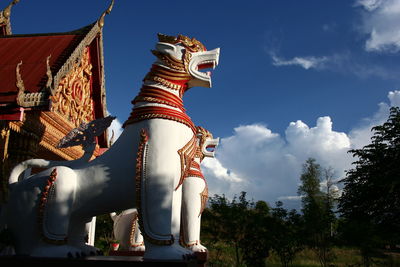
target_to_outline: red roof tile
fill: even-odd
[[[46,69],[46,58],[51,54],[50,64],[53,74],[57,71],[65,61],[81,39],[83,35],[69,34],[63,35],[52,35],[14,36],[0,38],[0,104],[10,104],[15,102],[16,97],[18,90],[16,86],[16,66],[22,60],[22,64],[20,68],[21,76],[25,86],[25,90],[32,93],[40,91],[45,85],[47,81]]]

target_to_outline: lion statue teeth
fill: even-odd
[[[21,181],[10,180],[10,193],[8,201],[2,208],[2,213],[6,216],[4,221],[14,238],[16,253],[40,257],[64,257],[96,253],[98,249],[85,244],[86,226],[93,216],[110,213],[116,210],[138,209],[140,226],[146,248],[144,259],[180,260],[192,255],[192,251],[183,247],[179,243],[182,190],[182,182],[196,153],[196,128],[184,109],[182,97],[187,90],[195,86],[211,87],[211,78],[209,72],[203,72],[204,68],[213,68],[218,65],[219,49],[207,50],[198,40],[181,35],[170,36],[160,34],[153,54],[157,57],[145,79],[139,93],[132,102],[134,105],[130,117],[125,121],[123,133],[108,151],[99,157],[89,162],[82,160],[72,166],[61,163]]]

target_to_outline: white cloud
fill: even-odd
[[[360,0],[356,2],[356,6],[360,6],[365,9],[365,13],[363,17],[362,28],[365,33],[369,35],[369,37],[365,44],[366,51],[373,52],[398,52],[400,49],[400,0]]]
[[[279,57],[273,53],[271,53],[271,57],[273,61],[272,64],[275,66],[300,66],[307,70],[311,68],[319,69],[319,68],[323,67],[324,62],[328,59],[325,57],[315,57],[311,56],[305,57],[295,57],[291,59],[287,60],[288,59],[283,59]]]
[[[366,10],[371,11],[375,10],[376,9],[382,4],[383,0],[358,0],[355,5],[357,6],[361,6],[365,8]]]
[[[300,57],[294,57],[293,59],[287,60],[282,59],[275,51],[268,51],[266,47],[266,51],[271,57],[273,65],[278,67],[287,66],[300,66],[307,70],[309,69],[324,70],[340,73],[346,75],[351,74],[363,79],[374,77],[385,79],[399,79],[399,74],[400,69],[396,68],[389,68],[370,62],[365,58],[361,58],[355,54],[348,51],[333,54],[319,57],[310,56]]]
[[[389,92],[388,97],[390,101],[390,105],[393,106],[400,107],[400,91],[396,91],[398,90]]]
[[[222,138],[216,152],[216,159],[208,159],[204,161],[203,168],[209,186],[210,194],[225,194],[228,198],[243,191],[247,191],[249,197],[255,200],[265,200],[272,204],[278,200],[287,200],[296,203],[300,198],[297,194],[297,189],[300,182],[299,178],[302,171],[302,166],[309,157],[315,158],[319,164],[326,168],[331,167],[336,180],[344,177],[345,171],[351,168],[351,164],[354,160],[348,150],[352,148],[359,148],[370,143],[371,128],[387,120],[390,106],[400,104],[400,91],[393,91],[388,93],[390,104],[380,102],[378,111],[370,118],[364,120],[362,124],[352,130],[349,134],[335,131],[332,126],[333,122],[329,116],[319,117],[314,127],[309,126],[300,120],[289,124],[283,136],[273,132],[265,125],[261,124],[242,125],[236,128],[231,136]],[[340,188],[334,185],[333,189],[340,194]]]
[[[349,167],[346,152],[351,146],[348,137],[343,133],[332,131],[332,123],[329,117],[322,117],[317,120],[317,125],[311,128],[301,121],[293,122],[289,124],[284,137],[274,133],[264,125],[260,124],[245,125],[235,128],[232,136],[222,138],[216,154],[217,169],[213,171],[211,163],[203,164],[211,194],[225,194],[230,197],[243,191],[256,200],[262,199],[273,203],[277,200],[282,200],[284,196],[295,196],[296,194],[303,163],[310,157],[315,157],[322,165],[333,166],[338,175],[342,175],[345,169]],[[241,178],[232,180],[231,176]],[[220,175],[215,174],[222,170]],[[285,198],[293,200],[293,197]]]
[[[389,115],[389,111],[390,107],[395,106],[400,106],[400,91],[395,90],[388,93],[389,104],[382,102],[378,104],[378,109],[372,117],[367,118],[363,119],[359,126],[356,127],[350,131],[349,135],[350,141],[351,139],[352,148],[361,148],[369,143],[370,143],[373,133],[371,130],[371,128],[377,125],[380,125],[386,121]]]

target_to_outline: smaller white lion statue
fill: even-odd
[[[200,168],[200,164],[205,157],[209,157],[213,158],[215,155],[215,149],[219,143],[219,139],[214,139],[211,133],[202,127],[196,126],[197,132],[198,145],[195,157],[189,169],[186,174],[182,184],[182,210],[181,233],[180,241],[185,246],[194,252],[205,252],[207,249],[200,242],[200,237],[201,215],[206,205],[208,197],[208,187]],[[145,251],[145,247],[143,237],[140,231],[138,220],[138,213],[137,209],[128,209],[118,214],[114,212],[110,214],[113,221],[113,234],[116,240],[118,240],[120,250],[127,251]]]

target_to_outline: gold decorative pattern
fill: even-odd
[[[83,51],[83,55],[80,62],[74,64],[73,68],[69,74],[62,79],[58,86],[57,93],[53,96],[51,96],[52,103],[51,111],[56,112],[62,115],[74,124],[77,128],[82,122],[86,123],[94,119],[93,102],[91,95],[91,88],[92,64],[90,63],[89,50],[87,46]]]
[[[203,191],[200,193],[201,205],[200,211],[198,216],[200,217],[204,210],[206,206],[208,198],[208,194],[209,195],[207,182],[203,179],[205,183],[205,187]]]
[[[0,25],[5,25],[6,27],[6,35],[10,35],[12,34],[10,22],[11,10],[12,6],[18,3],[21,0],[13,0],[4,10],[0,12]]]
[[[178,150],[178,153],[180,157],[181,169],[181,176],[177,186],[176,186],[175,190],[177,190],[187,176],[188,171],[189,172],[191,166],[191,162],[195,159],[194,158],[196,151],[196,137],[194,134],[193,136],[185,146]]]
[[[99,19],[97,23],[100,28],[102,28],[104,25],[104,19],[106,15],[111,13],[114,3],[114,0],[112,0],[112,1],[106,11],[103,12]]]
[[[140,138],[136,160],[136,172],[135,181],[136,201],[138,213],[138,217],[139,227],[144,238],[146,240],[151,243],[158,245],[172,245],[174,242],[174,238],[172,234],[169,240],[163,240],[155,239],[148,235],[144,228],[142,215],[143,213],[141,199],[141,190],[143,177],[147,176],[145,172],[146,170],[146,154],[145,152],[148,140],[149,139],[147,131],[145,129],[141,129]]]
[[[145,80],[151,80],[156,82],[173,90],[179,90],[183,87],[181,85],[170,82],[169,81],[158,76],[154,76],[149,73],[145,78]]]
[[[179,34],[178,37],[165,35],[163,34],[158,33],[158,38],[160,42],[163,42],[173,44],[181,43],[185,47],[192,52],[195,52],[206,51],[205,47],[201,42],[194,38],[192,38]]]
[[[144,245],[144,242],[137,243],[135,242],[135,238],[136,228],[138,220],[138,217],[137,212],[133,217],[131,225],[130,240],[130,246],[133,247],[139,247]]]
[[[181,71],[185,71],[185,67],[179,59],[179,61],[168,55],[166,55],[156,50],[151,50],[152,54],[162,61],[164,61],[170,67],[175,70]]]
[[[25,88],[23,80],[21,75],[20,68],[22,64],[22,60],[17,64],[16,69],[16,87],[18,88],[18,92],[16,100],[18,105],[22,107],[30,107],[39,105],[43,105],[48,103],[47,97],[47,93],[42,92],[32,93],[25,93]]]
[[[67,243],[67,236],[63,239],[53,239],[49,238],[45,235],[43,231],[45,220],[45,213],[46,205],[49,199],[50,195],[55,194],[54,189],[55,191],[54,184],[54,183],[57,178],[57,171],[55,167],[51,173],[42,192],[41,192],[39,208],[38,215],[38,220],[39,232],[41,236],[42,240],[48,243],[56,245],[63,245]]]
[[[46,59],[46,74],[48,79],[46,83],[46,88],[50,89],[51,91],[51,87],[53,80],[53,78],[49,62],[50,62],[51,55],[49,55]]]

